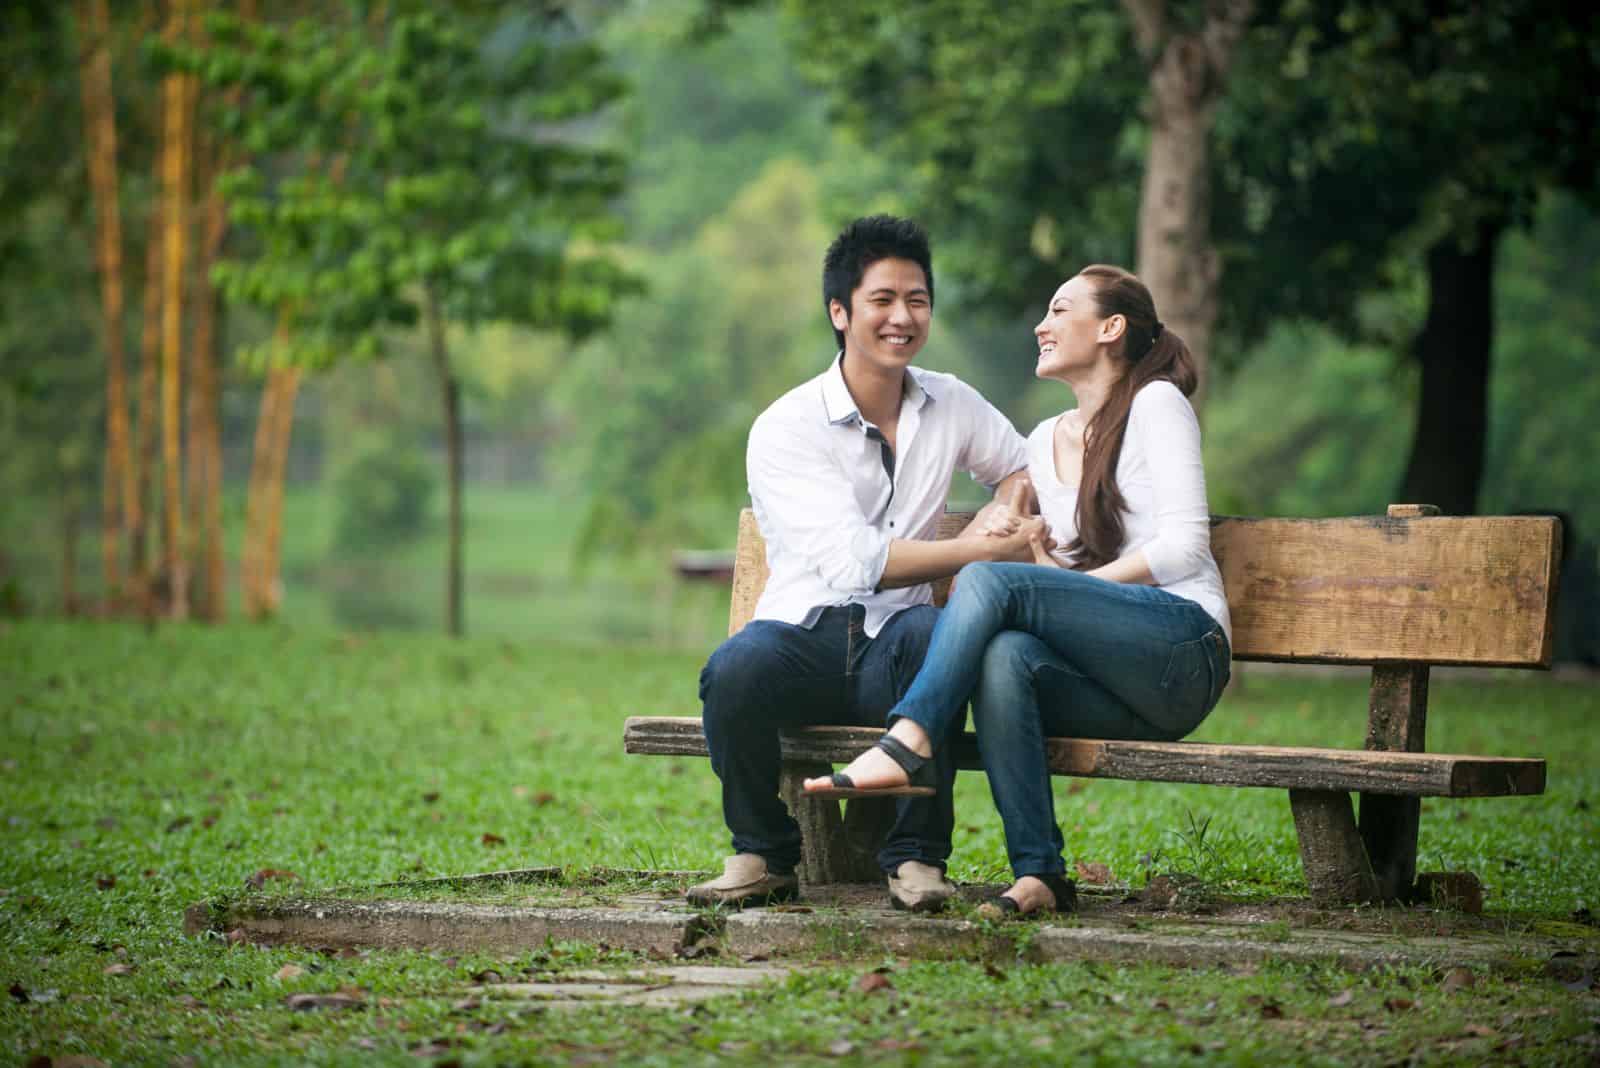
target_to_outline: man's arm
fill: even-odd
[[[953,575],[968,563],[979,561],[1031,561],[1031,542],[1048,538],[1048,531],[1042,518],[1025,514],[1032,487],[1023,468],[999,483],[993,504],[1000,505],[986,522],[995,533],[984,533],[977,519],[956,538],[933,540],[895,539],[890,542],[888,557],[877,588],[886,589],[916,585]]]

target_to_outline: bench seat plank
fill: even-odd
[[[1464,755],[1183,742],[1149,742],[1048,738],[1049,765],[1054,774],[1106,779],[1281,788],[1311,791],[1351,791],[1409,796],[1468,797],[1532,795],[1544,792],[1546,767],[1543,759],[1485,757]],[[700,719],[693,717],[631,717],[625,722],[624,749],[629,754],[707,756]],[[844,763],[863,751],[883,732],[876,728],[827,726],[783,731],[782,738],[784,760]],[[958,743],[958,766],[981,771],[975,734],[966,733]]]

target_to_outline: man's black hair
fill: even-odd
[[[924,230],[915,221],[881,214],[856,219],[844,228],[825,252],[822,275],[823,309],[828,309],[832,300],[839,301],[849,316],[851,305],[851,294],[860,285],[866,269],[879,260],[890,258],[905,259],[920,265],[926,278],[930,306],[933,300],[934,281],[929,240]],[[844,347],[844,332],[834,327],[839,347]]]

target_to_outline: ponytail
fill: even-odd
[[[1125,535],[1123,516],[1128,507],[1115,477],[1133,400],[1142,387],[1161,379],[1173,383],[1187,398],[1199,384],[1196,364],[1185,342],[1157,320],[1153,299],[1144,285],[1135,275],[1119,267],[1092,264],[1078,273],[1096,283],[1097,312],[1103,318],[1121,314],[1126,321],[1121,347],[1116,355],[1124,371],[1084,430],[1085,441],[1082,474],[1075,513],[1077,536],[1066,550],[1078,569],[1089,570],[1118,558]]]

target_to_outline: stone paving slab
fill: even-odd
[[[293,944],[332,948],[367,947],[456,951],[521,952],[553,940],[603,943],[614,948],[667,955],[695,942],[705,928],[704,918],[688,908],[561,908],[409,901],[359,901],[324,899],[281,899],[266,903],[242,903],[223,910],[220,915],[209,905],[192,906],[185,914],[185,933],[193,935],[209,930],[224,931],[242,930],[248,941],[270,945]]]
[[[599,1003],[646,1005],[691,1003],[780,982],[796,969],[788,966],[764,964],[741,967],[682,965],[614,972],[594,971],[562,972],[557,981],[541,983],[511,983],[487,984],[468,988],[471,995],[498,1000],[531,1003],[548,1008],[578,1008]]]
[[[1516,968],[1547,959],[1558,950],[1594,951],[1600,947],[1600,932],[1568,924],[1552,935],[1517,929],[1508,922],[1425,908],[1319,911],[1303,903],[1207,904],[1191,909],[1151,908],[1123,889],[1084,892],[1079,915],[1066,919],[996,925],[964,919],[965,909],[934,917],[890,911],[881,886],[806,887],[804,903],[730,913],[690,910],[676,894],[630,893],[601,906],[569,907],[530,903],[493,904],[403,900],[275,899],[193,906],[185,915],[187,933],[242,931],[242,937],[255,943],[517,953],[537,949],[550,940],[588,942],[668,961],[681,956],[719,956],[721,962],[893,955],[910,958],[1143,961],[1196,966],[1226,966],[1280,959],[1326,962],[1353,968],[1402,964]],[[629,990],[605,996],[644,998],[643,979],[619,980],[613,972],[580,980],[564,974],[562,982],[627,984]],[[723,987],[726,979],[701,967],[695,980],[674,981],[674,986]],[[965,902],[980,900],[995,888],[962,886]]]

